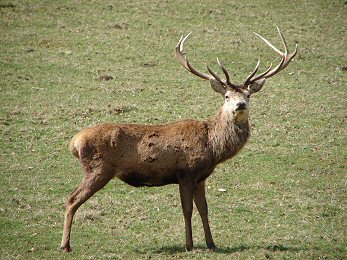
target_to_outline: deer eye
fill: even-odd
[[[249,99],[250,98],[250,94],[248,94],[245,96]]]

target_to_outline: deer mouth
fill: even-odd
[[[234,119],[236,124],[240,124],[244,123],[248,121],[248,114],[246,109],[241,109],[243,110],[239,110],[235,111]]]
[[[237,111],[245,111],[248,109],[245,107],[238,107],[234,110]]]
[[[248,108],[245,106],[241,106],[237,107],[234,111],[234,114],[244,114],[248,112]]]

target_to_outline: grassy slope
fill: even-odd
[[[341,1],[259,1],[253,3],[226,1],[153,1],[58,1],[0,1],[0,86],[1,90],[0,131],[1,139],[0,148],[0,252],[1,258],[62,258],[60,249],[65,196],[78,184],[81,178],[79,165],[69,153],[67,143],[74,133],[83,127],[103,122],[157,123],[191,117],[203,119],[215,113],[222,101],[206,83],[188,74],[175,60],[173,49],[180,35],[195,31],[185,48],[197,68],[204,69],[205,62],[215,66],[215,57],[219,56],[231,71],[235,81],[241,81],[260,58],[264,64],[279,61],[274,53],[253,35],[254,30],[280,45],[275,26],[279,26],[287,37],[290,46],[299,45],[299,56],[284,72],[269,81],[262,92],[252,98],[252,139],[239,156],[219,166],[209,179],[207,191],[212,229],[218,251],[206,252],[200,220],[195,211],[193,233],[198,250],[187,254],[184,250],[184,230],[177,186],[134,189],[115,180],[86,203],[77,213],[72,236],[73,258],[187,258],[223,258],[227,257],[288,258],[342,258],[346,253],[346,78],[346,30],[343,22],[346,18],[346,5]],[[102,81],[98,77],[109,74],[114,80]],[[222,193],[217,190],[222,187],[228,191]]]

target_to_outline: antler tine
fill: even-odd
[[[228,73],[224,66],[223,67],[219,60],[217,56],[217,62],[219,66],[223,72],[226,78],[226,81],[229,85],[230,81],[230,78]]]
[[[284,53],[279,50],[270,42],[266,39],[260,35],[254,32],[255,36],[256,35],[261,39],[269,46],[275,51],[282,56],[283,56]]]
[[[259,68],[260,62],[260,60],[258,60],[257,64],[254,69],[246,79],[243,85],[245,86],[249,84],[251,82],[251,78],[255,75]]]
[[[217,62],[219,66],[223,72],[226,78],[226,81],[227,85],[235,89],[235,88],[239,87],[237,85],[230,82],[230,77],[228,72],[225,67],[221,64],[217,56]]]
[[[224,86],[227,84],[221,80],[218,75],[217,75],[210,69],[208,65],[206,65],[207,67],[207,69],[212,76],[220,83]]]
[[[267,70],[260,74],[255,76],[256,77],[251,78],[250,81],[252,82],[257,80],[261,78],[269,72],[272,68],[272,64],[271,63]]]
[[[283,43],[285,50],[284,55],[287,56],[288,54],[288,46],[286,41],[278,26],[277,25],[277,29]]]
[[[192,33],[192,31],[189,33],[183,38],[183,34],[182,37],[180,45],[180,50],[184,55],[185,53],[183,50],[183,45],[186,40]]]
[[[277,73],[284,68],[284,64],[286,60],[285,57],[286,56],[283,56],[280,63],[273,69],[264,75],[263,76],[262,78],[269,78]]]
[[[181,35],[180,39],[176,46],[175,45],[176,50],[178,47],[180,51],[180,46],[182,42],[184,35]]]
[[[186,53],[184,52],[183,45],[185,40],[189,37],[192,32],[190,32],[185,38],[184,35],[181,35],[180,39],[176,46],[175,45],[176,52],[176,56],[180,61],[183,67],[189,70],[189,67],[187,65],[187,59],[185,55]]]
[[[187,65],[187,60],[185,56],[185,52],[183,50],[183,46],[182,41],[184,37],[185,36],[181,35],[180,39],[176,46],[175,47],[176,52],[176,56],[180,61],[180,62],[184,68],[186,68],[188,71],[189,69]]]

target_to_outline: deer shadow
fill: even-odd
[[[257,245],[253,245],[241,244],[240,245],[229,247],[216,247],[218,248],[212,250],[205,247],[206,246],[198,245],[194,247],[194,251],[200,252],[206,251],[206,252],[210,251],[214,253],[227,254],[231,254],[235,253],[254,249],[257,250],[266,250],[270,252],[279,252],[283,251],[296,252],[308,249],[304,247],[298,247],[280,244]],[[184,252],[186,252],[186,250],[184,246],[176,245],[172,245],[174,246],[164,246],[159,249],[153,251],[153,253],[161,254],[165,254],[172,255]]]

